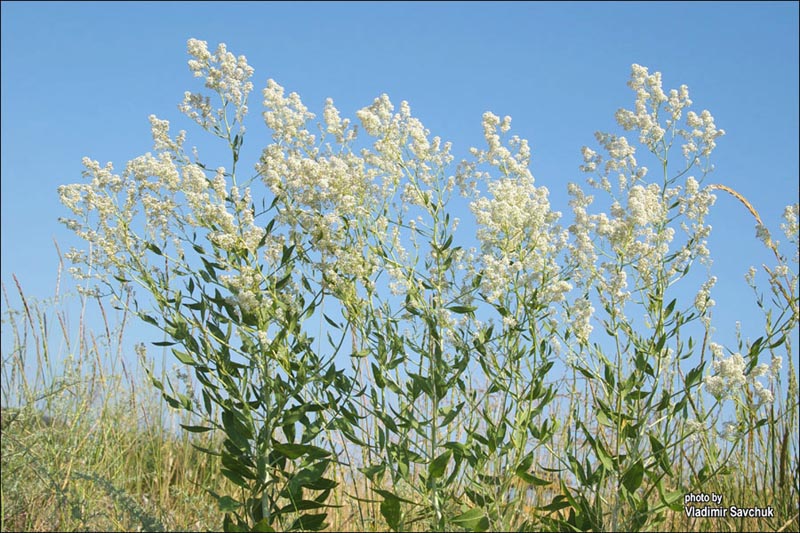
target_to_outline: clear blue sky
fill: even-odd
[[[482,146],[481,116],[484,111],[513,116],[513,131],[531,141],[536,184],[549,187],[554,207],[568,213],[565,190],[568,181],[582,181],[580,147],[593,144],[595,130],[616,131],[613,115],[619,107],[632,107],[633,94],[626,86],[632,62],[663,73],[665,90],[687,83],[696,111],[708,108],[727,135],[718,141],[713,181],[733,187],[751,201],[774,232],[785,205],[798,200],[798,2],[675,3],[342,3],[160,2],[84,3],[2,2],[2,281],[11,289],[13,272],[29,296],[45,299],[54,293],[57,259],[53,239],[64,249],[81,244],[56,220],[67,213],[58,201],[57,186],[80,181],[83,155],[123,168],[127,160],[152,149],[148,114],[179,122],[177,107],[185,90],[199,90],[187,67],[186,40],[193,37],[208,41],[210,49],[223,41],[234,54],[245,54],[256,71],[248,126],[249,146],[255,150],[258,136],[267,137],[260,116],[260,89],[268,77],[299,93],[311,110],[321,116],[323,100],[330,95],[347,118],[385,91],[396,104],[405,99],[432,134],[452,141],[460,154],[470,146]],[[742,278],[750,265],[770,260],[755,237],[754,224],[737,201],[720,193],[710,220],[715,229],[710,245],[719,282],[715,291],[717,329],[730,331],[735,320],[761,322]],[[158,340],[157,332],[145,329],[139,340]],[[190,146],[201,136],[199,129],[188,128]],[[9,342],[3,327],[3,348]]]

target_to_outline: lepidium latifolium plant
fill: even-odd
[[[220,45],[212,54],[204,41],[189,39],[190,71],[205,82],[205,92],[187,93],[179,109],[230,150],[225,168],[204,163],[196,149],[186,150],[186,132],[171,135],[167,121],[150,116],[156,151],[130,161],[121,174],[86,157],[85,183],[60,187],[61,200],[74,214],[63,222],[89,244],[87,251],[71,250],[75,276],[97,279],[96,290],[164,332],[163,346],[192,371],[200,387],[190,391],[173,380],[150,377],[169,405],[194,417],[182,427],[189,432],[219,431],[220,446],[204,447],[237,490],[216,497],[225,530],[315,530],[328,528],[333,494],[356,501],[361,528],[405,530],[616,529],[653,527],[680,508],[682,494],[724,474],[734,452],[754,429],[788,418],[786,409],[770,410],[777,383],[757,360],[760,352],[782,350],[791,362],[788,334],[797,323],[796,277],[776,250],[778,265],[767,270],[779,315],[766,314],[766,335],[727,357],[711,326],[713,276],[706,242],[711,228],[705,221],[720,186],[705,185],[716,140],[723,134],[707,111],[694,114],[686,87],[664,94],[660,75],[634,64],[630,85],[636,93],[635,109],[618,111],[619,126],[639,133],[638,142],[661,168],[651,174],[637,162],[634,148],[623,136],[597,134],[604,156],[585,147],[583,168],[598,199],[570,184],[572,221],[550,207],[548,188],[534,183],[528,142],[510,133],[511,118],[483,115],[484,145],[456,164],[450,143],[430,134],[405,101],[396,106],[385,94],[347,120],[328,98],[319,121],[298,96],[269,79],[263,92],[264,120],[271,133],[249,176],[243,177],[245,127],[253,68]],[[726,448],[718,442],[724,400],[737,397],[736,431],[725,432],[735,446]],[[787,211],[787,232],[797,243],[797,206]],[[466,233],[455,215],[458,206],[473,215]],[[776,472],[786,447],[774,446]],[[676,301],[694,283],[692,302]],[[700,279],[689,274],[694,263],[706,269]],[[773,444],[785,440],[783,431],[768,434]]]
[[[558,453],[564,467],[582,488],[577,491],[566,486],[548,510],[564,506],[570,513],[555,520],[555,526],[582,529],[636,530],[664,521],[670,509],[680,511],[684,494],[705,489],[709,481],[730,472],[730,452],[754,433],[772,410],[773,396],[758,377],[766,378],[770,388],[781,361],[774,356],[770,364],[759,363],[759,354],[769,348],[791,350],[788,333],[797,327],[797,298],[785,260],[776,253],[780,266],[769,273],[780,315],[777,326],[767,319],[768,334],[748,345],[744,355],[737,352],[726,358],[724,347],[715,341],[711,323],[713,272],[707,240],[712,228],[705,220],[716,199],[713,190],[727,190],[749,204],[727,186],[705,183],[713,169],[709,159],[723,130],[717,128],[709,111],[692,112],[687,86],[664,93],[660,74],[634,64],[629,85],[636,96],[633,110],[621,109],[615,114],[618,125],[634,134],[656,168],[653,172],[638,163],[635,148],[624,136],[597,132],[601,153],[584,146],[582,170],[592,176],[587,180],[592,196],[575,183],[569,186],[574,219],[569,254],[579,298],[565,308],[567,320],[562,336],[574,378],[566,443]],[[720,420],[724,398],[737,399],[737,427]],[[694,302],[679,302],[674,296],[678,290],[688,291],[699,283]],[[607,200],[608,212],[593,213],[594,194]],[[726,455],[718,446],[720,433],[735,444]],[[690,276],[691,267],[704,270],[703,280]],[[788,207],[786,213],[796,213],[797,205]]]
[[[243,56],[235,57],[222,44],[211,54],[205,42],[193,39],[188,41],[189,66],[195,77],[203,78],[208,94],[187,92],[180,109],[204,130],[222,140],[230,150],[229,166],[210,169],[196,152],[186,153],[184,130],[171,137],[168,122],[151,116],[155,155],[148,153],[129,162],[119,176],[112,167],[84,158],[86,183],[61,186],[60,197],[76,218],[63,221],[90,245],[88,251],[70,251],[77,277],[93,276],[100,282],[96,288],[122,302],[126,292],[136,289],[135,311],[139,318],[163,330],[166,340],[154,344],[171,347],[173,356],[192,369],[201,387],[196,395],[180,389],[170,380],[151,379],[171,407],[196,415],[197,424],[182,426],[189,432],[221,430],[224,435],[220,448],[203,450],[219,457],[221,472],[239,489],[233,494],[216,495],[226,530],[319,529],[326,527],[326,498],[336,483],[327,476],[333,453],[318,446],[321,435],[343,414],[352,383],[332,361],[345,336],[330,336],[332,347],[323,355],[308,330],[308,321],[327,294],[323,276],[296,233],[275,231],[276,219],[264,220],[273,211],[253,200],[250,186],[261,174],[242,180],[238,163],[243,142],[253,70]],[[274,111],[268,88],[265,117],[268,124],[293,119],[286,104]],[[277,130],[274,138],[277,145],[289,144]],[[150,302],[152,310],[139,305]]]

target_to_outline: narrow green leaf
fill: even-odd
[[[660,498],[663,503],[672,510],[678,512],[683,511],[683,499],[685,495],[683,491],[665,492],[659,489]]]
[[[213,431],[214,428],[201,426],[191,425],[179,424],[185,430],[194,433],[202,433],[210,431]]]
[[[478,308],[474,306],[455,305],[446,308],[453,312],[458,314],[462,314],[469,313],[474,311]]]
[[[312,445],[296,444],[291,443],[287,444],[282,443],[273,445],[274,450],[292,460],[296,459],[304,455],[308,455],[314,458],[326,457],[330,455],[330,452],[321,448]]]
[[[524,469],[518,468],[516,471],[516,475],[526,483],[530,485],[537,486],[547,486],[552,484],[552,482],[534,475]]]
[[[240,487],[245,489],[249,489],[249,483],[242,478],[238,473],[232,471],[225,468],[221,468],[221,473],[235,484]]]
[[[291,245],[291,246],[283,248],[283,251],[281,260],[281,264],[285,264],[287,261],[291,256],[295,248],[295,245]]]
[[[324,523],[328,513],[322,513],[320,514],[313,514],[303,515],[297,518],[289,528],[289,531],[294,531],[298,530],[303,531],[318,531],[327,528],[328,524]]]
[[[175,345],[176,343],[168,341],[159,341],[157,342],[152,342],[153,345],[156,346],[162,347],[171,346]]]
[[[333,327],[337,329],[341,329],[341,325],[338,324],[325,314],[323,312],[323,316],[326,321]]]
[[[595,450],[600,461],[604,468],[608,471],[613,471],[613,462],[611,458],[605,449],[601,441],[599,439],[595,441]]]
[[[176,358],[183,363],[189,365],[194,366],[196,362],[189,354],[178,350],[173,348],[172,351]]]
[[[488,530],[489,526],[489,522],[484,510],[480,508],[473,508],[453,518],[452,521],[457,525],[469,531],[473,531],[480,532]]]
[[[669,317],[669,316],[673,311],[676,304],[676,299],[673,299],[668,305],[665,311],[665,317]]]
[[[146,248],[150,250],[161,257],[163,254],[160,248],[154,244],[152,243],[146,242],[148,243],[145,243]]]
[[[151,324],[155,326],[158,326],[158,322],[152,317],[142,312],[139,312],[139,317],[146,322]]]

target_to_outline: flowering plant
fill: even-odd
[[[767,371],[755,363],[761,350],[789,344],[786,335],[797,323],[796,278],[780,255],[773,280],[791,311],[769,337],[751,345],[747,354],[724,359],[721,346],[710,341],[713,275],[703,280],[691,305],[683,308],[672,294],[696,260],[710,268],[706,217],[716,198],[703,182],[712,168],[708,160],[721,134],[709,112],[691,112],[687,87],[664,93],[660,75],[634,64],[630,85],[636,94],[634,109],[616,113],[621,128],[633,131],[661,168],[654,183],[625,136],[596,134],[604,155],[584,147],[582,170],[592,175],[588,187],[609,198],[608,212],[592,212],[594,197],[570,183],[572,224],[561,226],[562,214],[551,209],[547,187],[534,185],[527,140],[509,134],[511,118],[483,115],[484,149],[473,148],[453,173],[451,144],[431,135],[403,101],[397,110],[385,94],[357,113],[358,125],[344,119],[329,98],[314,134],[311,114],[299,97],[270,79],[263,91],[264,121],[272,133],[250,178],[242,180],[240,167],[253,68],[220,45],[212,54],[204,41],[189,39],[190,69],[214,96],[187,92],[179,109],[230,148],[230,166],[213,168],[185,150],[186,132],[171,137],[167,121],[150,116],[156,152],[130,161],[121,176],[89,159],[83,160],[90,183],[61,186],[61,200],[77,217],[63,221],[90,245],[88,252],[71,251],[77,277],[96,277],[118,300],[137,285],[152,297],[155,315],[134,304],[140,318],[164,330],[174,355],[193,370],[202,387],[198,394],[152,378],[171,406],[194,414],[201,422],[183,427],[192,433],[220,429],[226,437],[218,450],[222,471],[240,493],[216,496],[227,529],[323,529],[328,497],[337,484],[328,473],[333,464],[358,465],[380,500],[380,514],[393,530],[421,521],[429,529],[507,530],[513,527],[636,528],[676,504],[679,487],[692,488],[725,465],[709,455],[702,474],[687,477],[675,467],[690,436],[719,416],[718,403],[708,410],[697,398],[702,384],[718,400],[751,383],[759,400],[751,408],[772,404],[772,392],[756,379]],[[469,199],[479,247],[465,249],[451,209],[458,192]],[[534,519],[518,513],[528,487],[552,486],[555,471],[557,494],[536,497]],[[797,205],[789,208],[787,235],[797,243]],[[683,332],[697,321],[705,338],[700,346]],[[681,164],[676,172],[670,165],[675,140],[680,144]],[[260,181],[269,195],[259,204],[250,187]],[[712,351],[714,373],[704,378],[706,349]],[[633,309],[644,310],[644,325],[634,328]],[[573,379],[552,379],[557,364]],[[346,355],[352,371],[336,366]],[[556,396],[569,386],[564,403]],[[360,450],[360,465],[350,451]]]

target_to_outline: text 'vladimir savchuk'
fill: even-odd
[[[710,503],[716,505],[720,505],[723,499],[721,494],[691,493],[684,495],[684,509],[685,513],[688,518],[708,518],[712,517],[717,518],[774,518],[774,508],[770,506],[764,507],[739,507],[732,505],[727,507],[715,506],[696,507],[688,504],[695,503]]]

